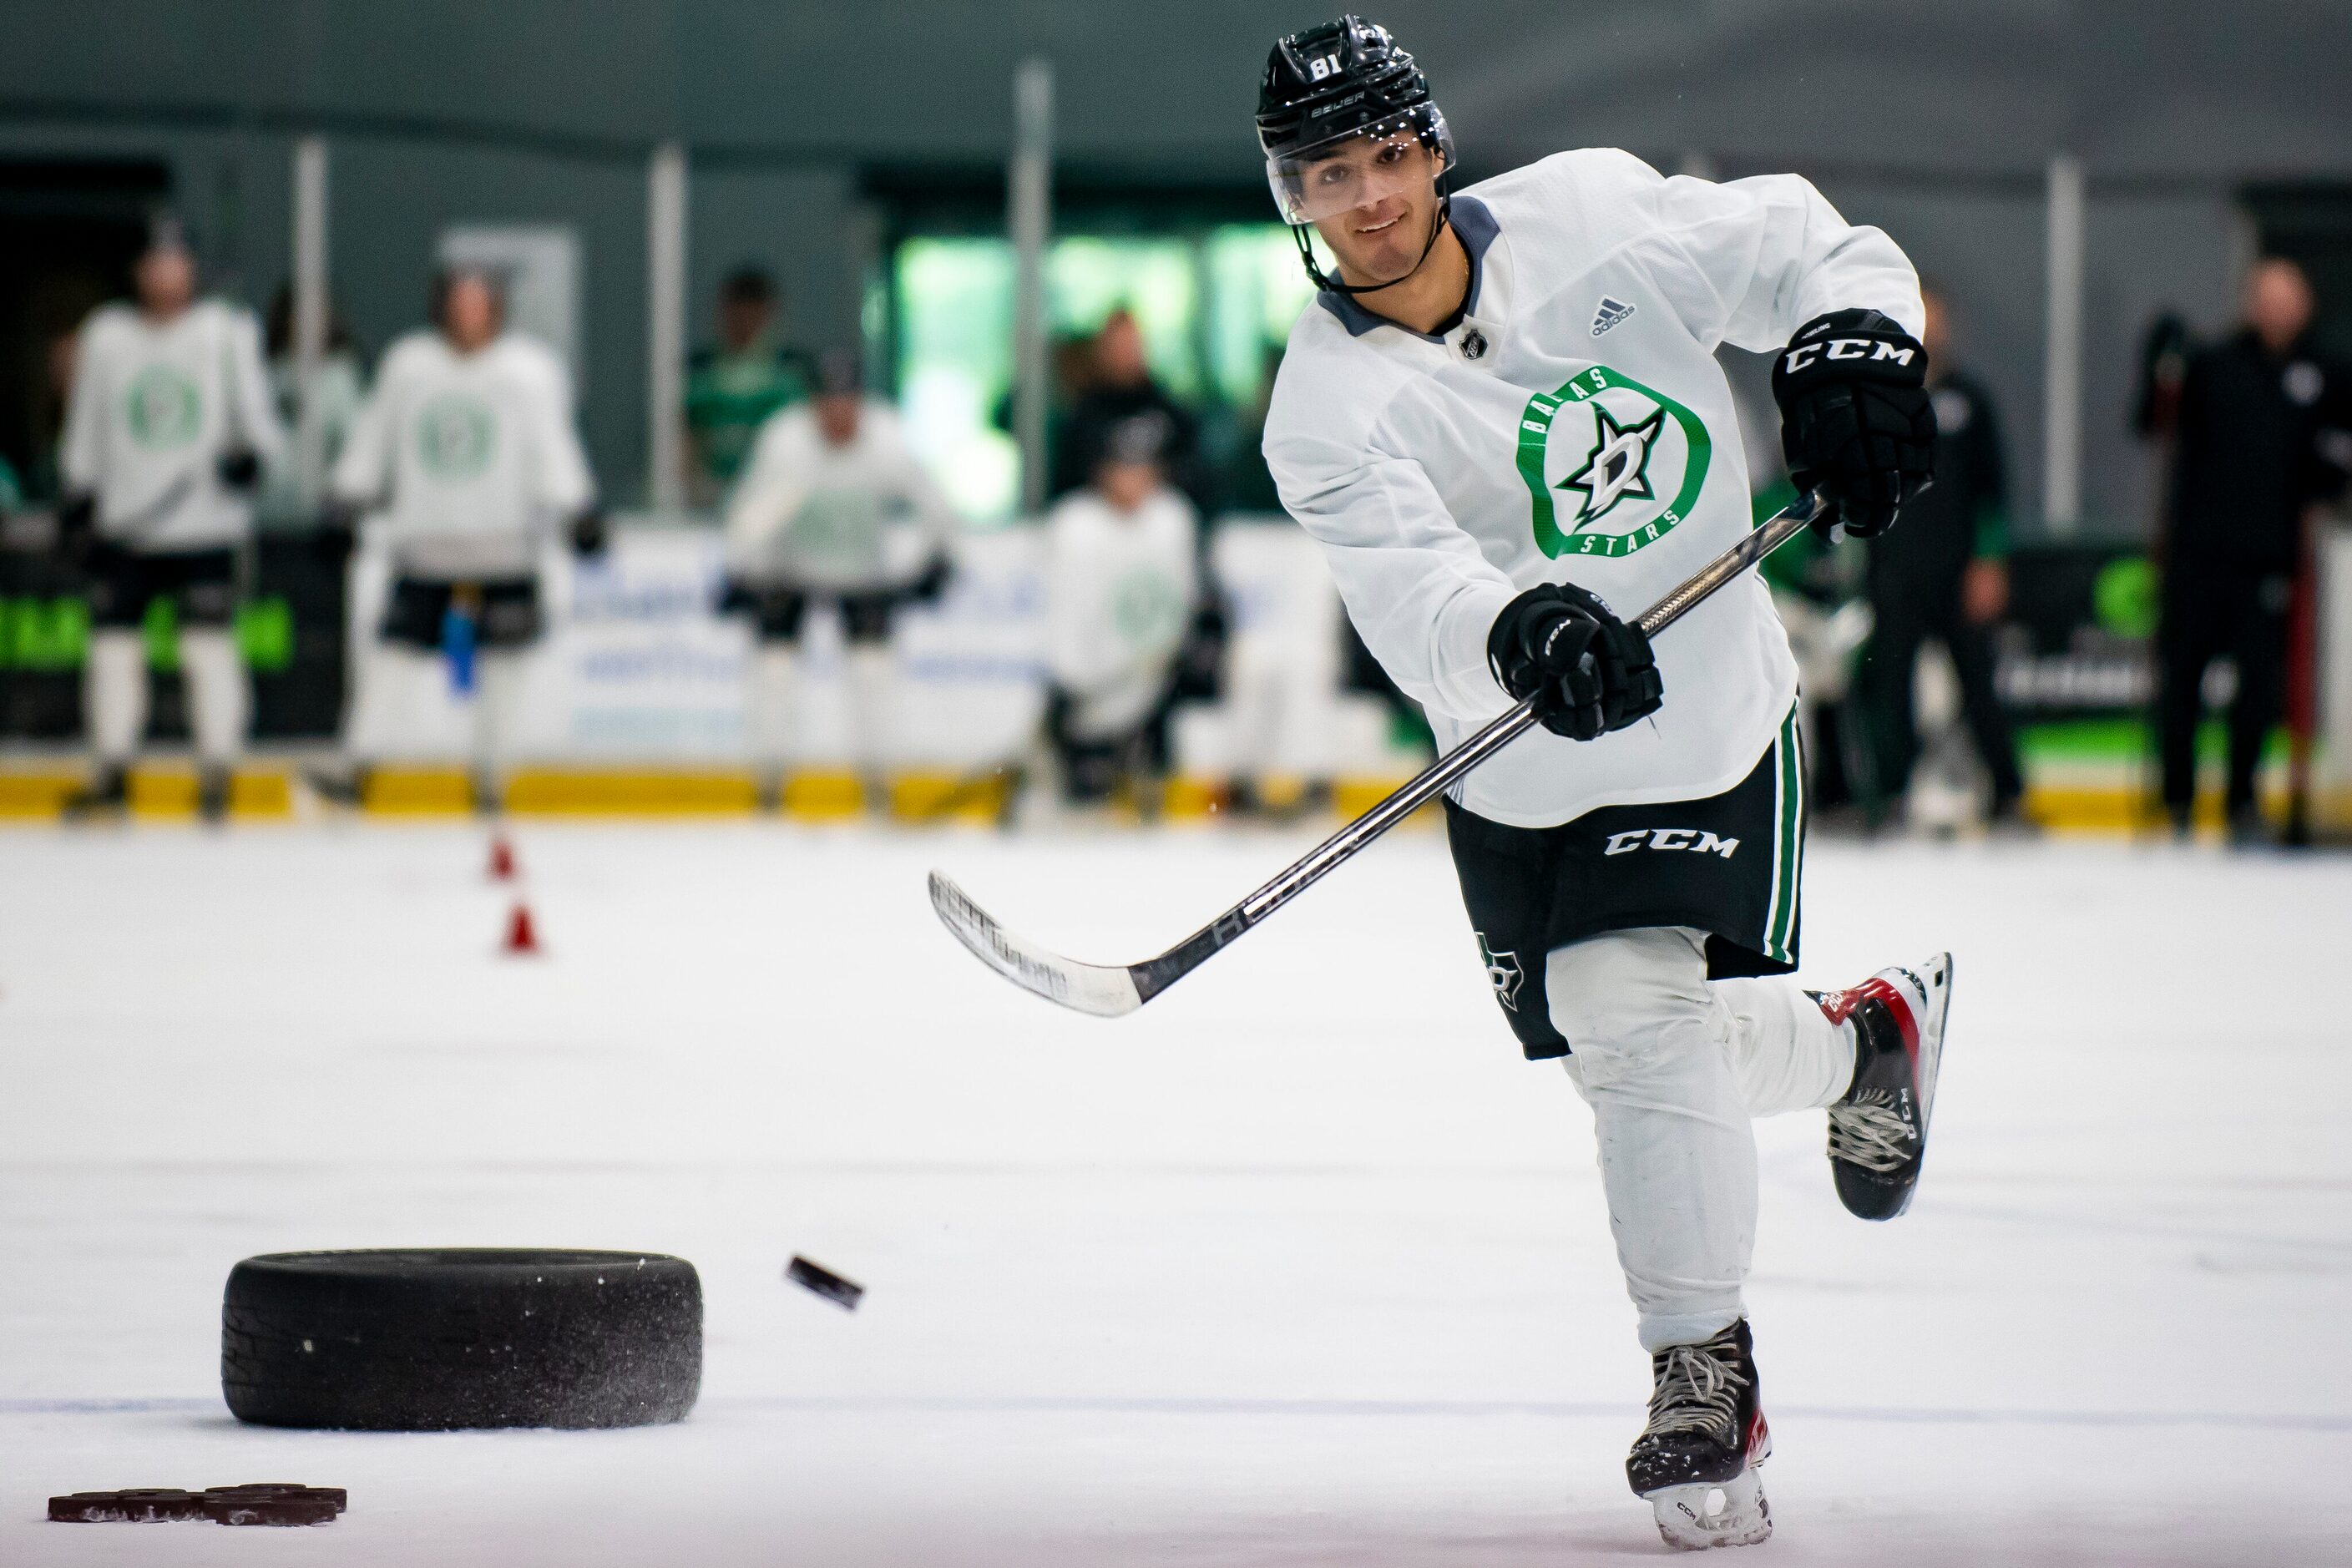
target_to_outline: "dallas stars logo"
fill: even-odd
[[[1552,391],[1530,394],[1517,423],[1516,466],[1528,493],[1533,540],[1547,556],[1590,555],[1615,558],[1631,554],[1665,536],[1693,513],[1706,479],[1713,443],[1705,423],[1685,405],[1609,366],[1594,363]],[[1563,437],[1561,461],[1587,440],[1584,418],[1591,420],[1581,465],[1560,482],[1548,477],[1559,468],[1548,459],[1554,428],[1578,433]],[[1572,516],[1563,516],[1562,490],[1581,498]]]
[[[1629,426],[1622,425],[1598,402],[1591,405],[1595,419],[1595,443],[1583,466],[1559,483],[1558,489],[1578,491],[1585,498],[1571,527],[1581,528],[1603,516],[1622,500],[1655,499],[1646,476],[1653,445],[1664,427],[1664,408],[1654,408],[1649,416]]]

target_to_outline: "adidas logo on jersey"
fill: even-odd
[[[1594,339],[1601,336],[1634,313],[1635,305],[1617,300],[1613,297],[1604,296],[1600,302],[1591,330],[1591,334]]]

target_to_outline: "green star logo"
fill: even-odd
[[[1606,365],[1595,364],[1571,377],[1555,391],[1531,393],[1518,420],[1516,466],[1530,497],[1530,526],[1536,544],[1547,556],[1580,555],[1622,557],[1644,548],[1672,531],[1696,506],[1709,468],[1713,443],[1705,423],[1686,405]],[[1548,480],[1547,456],[1554,429],[1565,414],[1572,430],[1588,413],[1594,423],[1581,467],[1556,484]],[[1582,500],[1572,518],[1560,517],[1558,492],[1577,493]],[[1663,447],[1665,455],[1654,482],[1650,465]]]
[[[1620,425],[1605,407],[1594,403],[1595,442],[1583,466],[1555,487],[1581,493],[1584,499],[1570,530],[1580,529],[1600,519],[1624,499],[1655,499],[1646,476],[1653,445],[1664,427],[1664,409],[1657,408],[1646,418],[1629,425]]]
[[[488,405],[467,395],[450,394],[432,399],[417,414],[415,431],[418,456],[425,471],[445,481],[463,480],[479,474],[489,467],[495,443],[495,417]]]
[[[128,388],[127,416],[130,433],[137,445],[152,449],[183,447],[196,437],[200,423],[201,396],[194,381],[168,364],[151,364],[137,374]]]

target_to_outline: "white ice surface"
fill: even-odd
[[[1437,837],[1400,834],[1131,1019],[1062,1014],[985,972],[933,922],[922,872],[940,863],[1017,931],[1087,959],[1136,959],[1178,937],[1297,853],[1297,836],[1210,835],[1021,840],[742,827],[525,827],[518,842],[548,955],[495,957],[508,893],[484,880],[478,830],[373,828],[0,835],[0,1563],[737,1564],[1549,1564],[1665,1556],[1621,1470],[1647,1384],[1609,1243],[1586,1116],[1557,1068],[1525,1064],[1492,1008]],[[1763,1124],[1764,1203],[1752,1310],[1778,1452],[1766,1474],[1780,1532],[1755,1561],[1796,1563],[2292,1563],[2352,1560],[2337,1482],[2352,1469],[2352,1054],[2340,984],[2352,946],[2352,864],[2090,847],[1866,850],[1817,844],[1808,870],[1806,975],[1831,984],[1948,944],[1958,955],[1953,1031],[1926,1184],[1911,1215],[1883,1227],[1849,1219],[1832,1195],[1818,1112]],[[478,1244],[659,1248],[694,1260],[709,1293],[705,1392],[688,1424],[631,1432],[366,1436],[244,1430],[225,1414],[215,1379],[220,1285],[239,1256],[288,1248]],[[348,1487],[351,1513],[309,1531],[47,1524],[53,1491],[285,1479]],[[869,1287],[853,1316],[782,1281],[798,1250]]]

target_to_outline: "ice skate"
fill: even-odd
[[[1832,1021],[1851,1021],[1855,1032],[1856,1072],[1845,1096],[1829,1107],[1829,1155],[1838,1194],[1851,1213],[1866,1219],[1884,1220],[1901,1215],[1911,1201],[1922,1167],[1952,989],[1953,965],[1949,953],[1940,953],[1914,967],[1892,966],[1854,988],[1815,997]]]
[[[1683,1551],[1759,1543],[1771,1534],[1769,1509],[1761,1486],[1759,1467],[1770,1451],[1769,1431],[1762,1413],[1748,1326],[1744,1319],[1702,1343],[1668,1347],[1653,1354],[1654,1384],[1647,1427],[1633,1447],[1626,1466],[1634,1492],[1652,1504],[1661,1535],[1668,1544]]]
[[[94,769],[87,782],[65,798],[60,807],[63,819],[70,824],[123,816],[128,811],[128,769],[121,763],[103,763]]]

